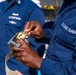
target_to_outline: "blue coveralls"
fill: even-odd
[[[50,30],[50,32],[46,31],[46,29],[44,29],[45,31],[45,35],[43,39],[44,39],[43,42],[50,38],[51,36],[50,44],[49,42],[49,47],[47,51],[46,58],[44,59],[43,60],[41,64],[40,70],[42,74],[43,75],[76,75],[76,1],[71,4],[71,5],[67,7],[58,15],[54,24]]]
[[[44,15],[41,9],[35,4],[30,0],[20,0],[20,3],[18,3],[18,0],[10,0],[8,1],[8,0],[1,3],[0,4],[0,75],[5,75],[5,64],[4,66],[5,57],[10,51],[8,48],[7,42],[13,37],[11,36],[13,36],[18,32],[22,31],[25,23],[28,21],[34,20],[39,21],[43,26],[44,20]],[[8,63],[8,67],[13,70],[18,70],[24,74],[22,75],[30,75],[29,68],[21,63],[21,62],[18,61],[13,58],[11,58]],[[36,43],[32,37],[30,37],[30,45],[37,53],[37,49],[38,50],[44,49],[44,45],[40,43]],[[31,75],[35,75],[33,74],[31,73]],[[32,70],[31,70],[32,72],[34,71]],[[42,49],[41,47],[42,45]]]

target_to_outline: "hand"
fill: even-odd
[[[36,39],[39,39],[43,37],[44,35],[44,31],[42,27],[39,22],[35,21],[30,21],[26,23],[24,27],[24,31],[28,33],[30,35]]]
[[[19,42],[17,43],[20,43],[22,45],[21,48],[15,47],[13,47],[12,51],[17,54],[14,55],[14,57],[19,61],[20,61],[27,66],[34,68],[40,69],[41,61],[42,63],[42,58],[35,53],[34,50],[31,49],[28,45],[29,44],[27,44],[21,39],[17,41]]]

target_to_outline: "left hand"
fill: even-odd
[[[36,21],[30,21],[26,23],[24,27],[24,31],[28,33],[28,35],[30,35],[35,39],[40,39],[44,37],[44,31],[40,23]]]
[[[41,61],[42,63],[42,58],[34,52],[34,50],[30,48],[28,44],[27,44],[21,39],[19,39],[18,42],[19,43],[22,45],[21,48],[15,47],[13,47],[12,51],[17,53],[13,56],[19,61],[20,61],[27,66],[34,68],[40,69]]]

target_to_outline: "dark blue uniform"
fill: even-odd
[[[51,36],[51,38],[48,50],[47,49],[46,59],[43,59],[42,64],[41,62],[41,67],[40,69],[42,74],[45,75],[76,75],[76,1],[74,2],[69,5],[58,14],[60,15],[58,15],[54,24],[50,30],[49,34],[48,31],[45,30],[45,35],[44,39],[46,40],[50,38]],[[50,33],[50,37],[49,35]]]
[[[12,37],[14,35],[18,32],[22,31],[25,23],[28,21],[34,20],[39,21],[43,26],[44,20],[44,15],[41,9],[30,0],[20,0],[20,2],[17,1],[19,0],[7,0],[7,1],[0,3],[0,75],[5,75],[5,70],[4,72],[5,68],[4,61],[5,61],[5,57],[10,51],[8,48],[7,43]],[[25,66],[21,63],[13,58],[11,58],[8,63],[9,68],[13,70],[18,70],[24,74],[25,75],[30,75],[29,68]],[[30,45],[33,49],[37,51],[38,50],[39,50],[41,46],[42,46],[41,50],[42,49],[44,48],[44,47],[45,46],[40,43],[36,43],[32,37],[30,37]]]

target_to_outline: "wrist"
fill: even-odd
[[[37,65],[37,69],[40,69],[41,64],[43,59],[41,57],[37,60],[37,64],[35,65]]]

